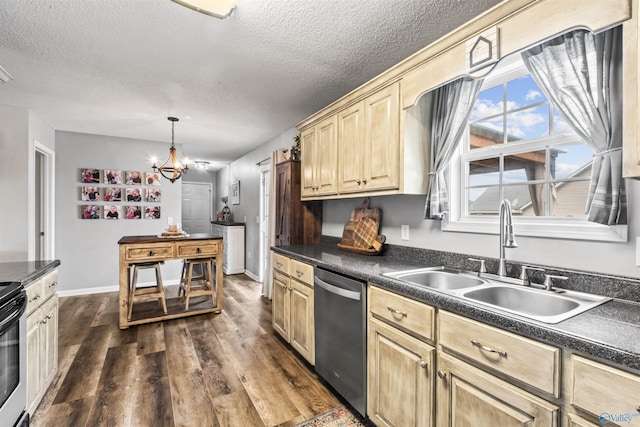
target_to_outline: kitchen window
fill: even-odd
[[[590,182],[593,151],[570,127],[549,101],[528,72],[520,57],[516,54],[504,59],[485,79],[473,107],[467,130],[449,166],[448,182],[451,195],[450,212],[443,222],[443,230],[498,233],[498,213],[501,199],[508,199],[511,203],[518,234],[525,235],[612,241],[626,240],[626,226],[608,226],[587,222],[585,210]]]

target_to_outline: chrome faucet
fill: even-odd
[[[500,229],[500,254],[498,271],[497,276],[507,276],[505,253],[505,248],[516,248],[517,244],[515,240],[515,236],[513,231],[512,212],[510,202],[506,199],[501,201],[499,213]]]

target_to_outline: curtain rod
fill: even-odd
[[[270,156],[269,158],[266,158],[256,163],[257,166],[260,166],[261,164],[271,160]]]

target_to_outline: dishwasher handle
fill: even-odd
[[[317,277],[314,277],[315,286],[316,285],[325,290],[336,295],[350,299],[358,301],[361,299],[361,292],[357,292],[341,288],[337,286],[332,285],[322,280]]]

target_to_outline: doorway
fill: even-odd
[[[269,207],[271,180],[271,168],[270,163],[265,163],[260,165],[260,255],[259,280],[262,284],[267,277],[266,273],[266,269],[268,265],[268,258],[270,253],[269,248]]]
[[[31,231],[30,235],[29,256],[29,260],[50,260],[55,258],[54,221],[54,202],[55,152],[37,141],[34,141],[34,179],[33,222],[30,227]]]
[[[211,233],[212,208],[212,203],[213,185],[210,183],[182,182],[182,229],[189,234],[194,233]]]

